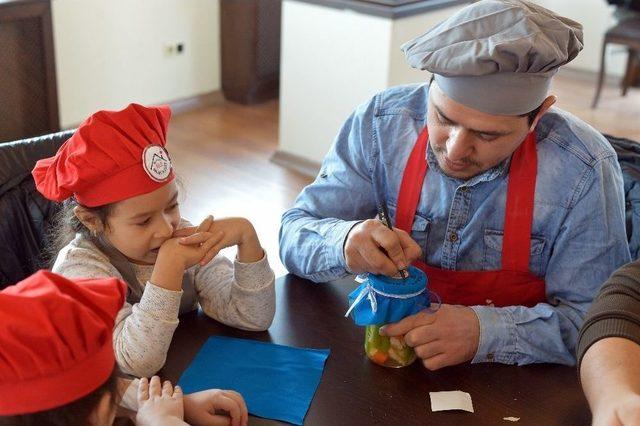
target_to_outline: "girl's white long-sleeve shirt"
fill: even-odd
[[[217,321],[236,328],[255,331],[266,330],[272,322],[275,312],[275,278],[266,255],[262,259],[253,263],[232,262],[220,254],[202,268],[198,265],[188,269],[186,274],[193,274],[193,278],[187,281],[196,288],[171,291],[155,285],[149,281],[155,265],[131,264],[139,283],[144,286],[140,300],[128,300],[117,315],[113,336],[114,349],[118,365],[123,372],[139,377],[150,377],[163,367],[172,338],[179,321],[180,305],[195,308],[198,303],[206,314]],[[71,278],[95,278],[112,277],[123,278],[118,270],[110,263],[109,258],[87,239],[79,235],[61,250],[52,269],[56,273]],[[183,296],[191,300],[182,300]]]

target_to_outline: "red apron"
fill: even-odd
[[[531,236],[537,168],[537,156],[535,135],[532,131],[512,156],[509,176],[502,251],[502,269],[487,271],[461,271],[440,269],[426,264],[418,260],[413,264],[424,271],[428,278],[428,288],[439,296],[443,303],[465,305],[480,305],[491,304],[498,307],[518,305],[531,306],[545,301],[545,282],[531,273],[529,269]],[[426,126],[419,136],[405,167],[399,192],[395,226],[411,234],[412,225],[428,166],[426,155],[428,140],[428,130]]]

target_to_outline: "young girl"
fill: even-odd
[[[66,245],[60,250],[52,270],[68,277],[115,277],[124,279],[128,285],[127,302],[117,316],[113,337],[116,359],[122,371],[139,377],[150,376],[162,367],[180,314],[196,309],[199,304],[207,315],[227,325],[247,330],[265,331],[271,324],[275,311],[274,276],[252,224],[244,218],[213,219],[210,215],[196,227],[181,219],[178,201],[179,193],[169,155],[165,149],[167,128],[171,113],[168,107],[148,107],[132,104],[120,111],[100,111],[88,118],[54,156],[37,162],[33,172],[37,188],[48,199],[63,203],[58,236]],[[233,263],[217,253],[228,246],[237,246],[237,257]]]
[[[240,395],[232,391],[208,390],[183,397],[181,389],[167,381],[162,384],[158,378],[136,380],[135,387],[129,381],[116,377],[111,335],[115,317],[124,301],[127,286],[121,280],[110,278],[72,281],[48,271],[41,271],[19,283],[0,291],[0,405],[0,426],[13,426],[112,425],[121,389],[129,386],[133,391],[137,408],[136,423],[140,425],[186,425],[182,417],[197,424],[221,424],[246,425],[248,417],[245,404]],[[227,411],[231,417],[215,415],[215,408]]]

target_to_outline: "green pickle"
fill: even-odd
[[[406,345],[402,336],[392,337],[381,336],[378,331],[383,325],[368,325],[365,330],[365,351],[368,358],[373,362],[380,365],[388,367],[397,368],[407,366],[414,362],[417,357],[413,349]]]

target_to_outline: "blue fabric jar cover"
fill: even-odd
[[[411,265],[408,270],[410,276],[405,279],[397,279],[382,275],[369,274],[363,283],[348,295],[350,307],[345,316],[351,314],[356,324],[360,326],[373,325],[381,325],[396,322],[408,316],[415,314],[429,306],[430,300],[427,285],[427,278],[424,272]]]

